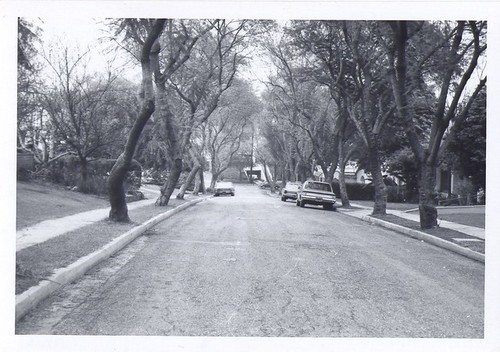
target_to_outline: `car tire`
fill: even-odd
[[[299,204],[299,200],[296,200],[295,204],[296,202],[296,206],[297,206],[301,205]]]
[[[285,202],[286,200],[286,198],[282,196],[281,199],[281,201]]]
[[[231,193],[231,196],[235,196],[235,194],[233,193]]]
[[[331,204],[324,204],[323,207],[324,210],[333,210],[333,205]]]
[[[299,202],[300,207],[304,208],[305,204],[306,203],[302,200],[300,200],[300,204]]]

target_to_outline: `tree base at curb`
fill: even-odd
[[[420,206],[419,204],[420,219],[420,223],[421,229],[425,230],[426,229],[430,229],[438,226],[437,221],[437,209],[433,206],[422,204]]]
[[[131,222],[130,217],[129,219],[128,213],[126,210],[125,213],[121,212],[114,211],[110,211],[109,216],[109,220],[122,223],[126,223]]]

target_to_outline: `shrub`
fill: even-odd
[[[405,192],[403,188],[396,186],[387,186],[387,200],[388,202],[401,203],[405,202],[404,192]]]
[[[372,184],[350,183],[346,183],[346,188],[348,196],[350,200],[363,200],[374,201],[374,187]],[[405,201],[404,194],[404,188],[396,186],[386,186],[387,190],[387,201],[400,203]],[[331,186],[338,197],[340,193],[340,186],[338,181],[334,181]]]
[[[143,171],[142,176],[142,182],[151,184],[160,185],[160,186],[164,184],[168,177],[168,172],[164,170],[154,169],[155,168],[151,168]]]
[[[79,192],[88,193],[99,195],[107,195],[107,180],[112,167],[115,163],[117,159],[97,159],[89,160],[87,166],[87,175],[86,179],[83,178],[80,160],[75,156],[67,156],[54,162],[45,174],[46,179],[52,182],[64,185],[71,188],[76,187]],[[127,177],[125,181],[125,188],[126,192],[132,192],[138,190],[141,185],[141,177],[142,169],[140,165],[137,161],[133,160]]]
[[[17,171],[17,180],[20,181],[29,181],[31,177],[31,171],[25,168],[18,168]]]
[[[346,188],[348,196],[350,200],[368,200],[372,201],[374,198],[374,188],[372,184],[348,183],[346,183]],[[340,187],[338,181],[334,181],[332,184],[332,187],[337,197],[340,193]]]

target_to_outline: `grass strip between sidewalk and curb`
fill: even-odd
[[[451,241],[451,238],[462,238],[471,237],[456,231],[442,228],[437,228],[426,230],[415,229],[420,224],[417,222],[401,218],[390,214],[384,216],[378,217],[371,215],[366,215],[361,217],[363,220],[371,223],[409,236],[437,246],[454,252],[474,260],[484,263],[485,261],[484,248],[476,248],[472,249],[455,243]]]
[[[173,199],[166,208],[152,205],[139,208],[131,211],[130,215],[134,222],[123,224],[102,220],[70,233],[58,237],[37,245],[19,251],[16,256],[16,263],[21,269],[21,273],[16,279],[16,321],[26,314],[29,310],[62,286],[75,280],[99,262],[108,258],[160,222],[181,211],[210,197],[202,197],[188,201]]]

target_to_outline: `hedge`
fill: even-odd
[[[350,183],[346,183],[346,188],[348,196],[350,200],[363,200],[374,201],[374,188],[373,184]],[[404,188],[399,187],[395,186],[386,186],[387,190],[387,196],[388,202],[404,202]],[[340,187],[338,181],[334,181],[331,186],[338,197],[340,194]]]

